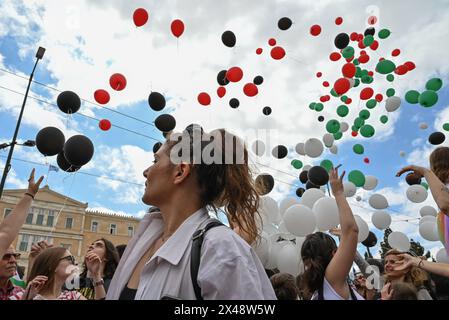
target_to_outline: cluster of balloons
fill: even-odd
[[[160,114],[155,120],[155,127],[159,130],[164,134],[171,132],[176,126],[176,120],[172,115],[168,114]],[[151,109],[158,112],[164,109],[166,105],[166,101],[164,96],[160,92],[152,91],[149,95],[148,99],[148,103]]]
[[[148,21],[149,19],[149,14],[147,10],[143,8],[139,8],[134,11],[133,16],[133,21],[136,27],[141,27],[145,25]],[[184,33],[185,27],[183,21],[179,19],[174,19],[176,20],[173,20],[170,27],[171,29],[172,34],[177,38],[178,38]]]

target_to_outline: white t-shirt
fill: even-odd
[[[345,299],[338,294],[333,288],[327,280],[328,279],[324,278],[323,285],[323,296],[324,300],[352,300],[352,298],[350,294],[348,299]],[[353,287],[352,289],[358,301],[359,300],[364,300],[364,299]],[[317,300],[318,298],[318,291],[316,291],[313,295],[311,299],[312,300]]]

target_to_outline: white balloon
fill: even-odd
[[[399,155],[402,157],[403,157],[407,154],[403,151],[400,151]]]
[[[305,240],[305,237],[296,237],[295,246],[301,260],[301,255],[300,257],[302,246]]]
[[[434,222],[424,222],[419,225],[419,232],[421,236],[425,239],[429,241],[439,241],[439,237],[438,233],[437,224]]]
[[[253,142],[252,146],[252,150],[256,155],[261,156],[265,153],[265,146],[264,142],[260,140],[257,140]]]
[[[401,100],[399,97],[395,96],[391,96],[386,99],[386,103],[385,107],[388,112],[392,112],[397,110],[400,106],[401,104]]]
[[[294,244],[290,243],[282,247],[277,257],[277,265],[280,272],[288,273],[294,276],[299,275],[300,269],[300,260],[299,255]]]
[[[449,264],[449,256],[448,256],[446,251],[445,248],[442,248],[437,252],[436,257],[436,261],[440,263],[445,263]]]
[[[284,216],[284,220],[287,230],[292,234],[296,236],[303,237],[311,233],[315,230],[316,225],[316,221],[315,216],[310,208],[302,204],[298,204],[291,207],[285,212]]]
[[[255,242],[252,246],[257,255],[264,266],[268,263],[270,250],[270,244],[269,237],[266,233],[262,232],[262,233],[259,240]]]
[[[426,189],[421,185],[411,185],[413,186],[409,186],[406,192],[406,195],[409,200],[415,203],[420,203],[426,200],[428,194]]]
[[[287,197],[282,200],[279,207],[279,211],[282,218],[283,217],[287,209],[292,206],[299,203],[299,201],[295,198],[291,197]]]
[[[360,202],[362,200],[361,196],[357,196],[356,199],[356,201]]]
[[[350,83],[350,88],[354,87],[355,83],[355,79],[351,78],[346,78]]]
[[[307,171],[311,169],[313,167],[310,165],[306,165],[303,167],[303,171]]]
[[[279,225],[278,229],[278,233],[283,233],[281,234],[289,233],[289,232],[286,227],[284,221],[282,221]]]
[[[262,196],[261,198],[260,196],[259,208],[258,212],[260,213],[264,222],[279,223],[281,219],[277,202],[272,198],[268,196]]]
[[[279,237],[279,234],[274,234],[269,237],[270,245],[269,259],[265,267],[265,268],[270,269],[278,268],[277,267],[277,262],[278,254],[283,247],[284,246],[288,244],[288,241],[278,241]]]
[[[428,127],[427,123],[423,122],[419,124],[419,128],[423,130],[427,129]]]
[[[422,217],[419,221],[419,225],[420,225],[427,222],[435,223],[436,225],[437,221],[437,218],[433,216],[426,216]]]
[[[398,250],[402,252],[408,252],[410,248],[410,241],[409,239],[404,233],[400,232],[392,232],[388,237],[387,241],[390,246],[391,247]]]
[[[359,243],[365,241],[369,234],[369,228],[367,223],[359,216],[358,215],[354,215],[354,218],[358,227],[359,230],[358,235],[358,241]]]
[[[279,232],[278,230],[273,224],[269,223],[270,224],[264,224],[263,227],[263,232],[270,236]]]
[[[314,138],[309,138],[305,143],[304,150],[307,156],[314,158],[316,158],[320,156],[323,152],[324,147],[323,146],[322,142],[318,139]]]
[[[301,198],[300,204],[304,205],[311,209],[312,209],[316,201],[321,198],[325,196],[324,192],[322,190],[314,188],[313,188],[306,190]]]
[[[304,145],[305,147],[304,143],[300,143],[302,142],[298,143],[297,144],[295,147],[295,151],[300,155],[307,155],[305,154]]]
[[[329,151],[333,154],[337,154],[338,153],[338,149],[337,145],[334,144],[330,149],[329,147]]]
[[[377,211],[373,213],[372,218],[372,222],[377,229],[382,230],[383,230],[389,227],[391,223],[392,220],[390,214],[384,211]]]
[[[323,137],[323,141],[325,146],[328,148],[330,148],[333,144],[335,139],[333,135],[332,134],[326,133]]]
[[[369,200],[369,204],[372,208],[380,210],[385,209],[389,206],[387,199],[382,195],[380,194],[374,194],[370,196]]]
[[[343,181],[343,185],[344,193],[345,197],[351,197],[355,195],[356,191],[356,187],[353,183],[349,181],[345,181],[344,183]]]
[[[323,197],[318,199],[313,206],[313,212],[315,213],[316,221],[316,226],[319,231],[326,231],[339,225],[340,222],[339,219],[338,207],[334,198],[327,197]]]
[[[437,210],[431,206],[425,205],[427,206],[423,206],[420,210],[420,214],[422,217],[427,216],[437,216]]]
[[[371,176],[367,175],[369,176],[365,176],[365,183],[363,187],[363,189],[368,190],[373,190],[377,187],[378,181],[378,180],[375,176]]]
[[[349,129],[349,124],[345,122],[341,122],[340,125],[340,132],[344,133],[345,132]]]

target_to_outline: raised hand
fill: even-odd
[[[33,196],[38,192],[39,188],[40,185],[44,178],[44,176],[41,176],[36,183],[34,180],[35,169],[33,168],[31,172],[30,176],[28,180],[28,188],[27,192],[32,194]]]
[[[344,191],[343,186],[343,178],[345,175],[345,170],[339,178],[338,171],[338,167],[331,169],[329,179],[333,195],[335,196],[343,194]]]
[[[381,299],[384,300],[391,300],[393,296],[394,291],[391,287],[391,282],[385,284],[381,291]]]
[[[42,289],[46,283],[48,279],[46,276],[36,276],[35,278],[28,283],[26,290],[24,294],[24,299],[30,300],[34,298],[37,294],[39,294]]]
[[[409,165],[409,166],[404,167],[400,170],[397,172],[396,177],[400,177],[403,173],[407,172],[412,171],[416,174],[421,175],[419,176],[424,176],[425,174],[428,169],[423,167],[413,165]]]
[[[40,241],[37,243],[36,244],[32,244],[31,251],[29,255],[29,258],[34,258],[45,249],[53,247],[53,244],[46,243],[48,242],[44,240],[45,241]]]
[[[411,255],[407,254],[401,254],[397,256],[402,260],[398,260],[393,268],[395,270],[400,271],[408,269],[413,266],[417,266],[421,260],[420,258],[416,257],[412,257]]]
[[[86,266],[88,270],[91,274],[93,276],[101,276],[101,264],[102,262],[100,258],[96,253],[91,252],[86,254],[85,258]]]

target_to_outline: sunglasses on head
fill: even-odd
[[[65,260],[69,261],[72,265],[76,265],[76,260],[74,256],[72,255],[68,256],[67,256],[60,259],[60,261]]]

